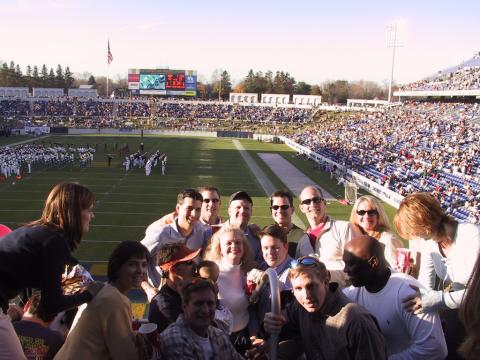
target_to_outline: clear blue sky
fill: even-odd
[[[395,73],[394,78],[401,83],[414,81],[467,59],[480,50],[480,0],[437,1],[428,0],[378,1],[264,0],[219,1],[215,0],[152,1],[68,0],[0,0],[0,60],[18,63],[24,70],[27,64],[57,68],[56,64],[69,65],[74,73],[90,72],[95,75],[126,76],[127,68],[148,68],[166,65],[173,69],[194,69],[208,81],[215,69],[226,69],[235,81],[241,80],[250,69],[266,71],[285,70],[298,80],[313,84],[335,79],[384,81],[390,77],[392,51],[386,47],[386,28],[391,21],[401,19],[405,25],[404,47],[397,49]],[[107,39],[109,39],[114,59],[108,70],[106,61]]]

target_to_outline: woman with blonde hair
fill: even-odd
[[[373,237],[383,244],[385,248],[385,257],[391,267],[394,265],[395,253],[396,249],[403,247],[402,241],[395,236],[390,230],[389,220],[381,203],[374,197],[369,195],[365,195],[358,198],[353,207],[350,217],[350,222],[353,224],[358,226],[363,233]]]
[[[249,301],[245,292],[246,284],[246,275],[249,270],[256,266],[244,232],[239,228],[229,225],[224,225],[221,229],[214,234],[203,256],[204,260],[211,260],[218,264],[220,271],[217,284],[219,290],[218,297],[221,305],[229,309],[233,316],[233,327],[231,337],[232,342],[237,350],[243,355],[248,346],[250,336],[255,334],[256,330],[256,326],[250,318],[249,309]]]
[[[450,356],[454,356],[459,345],[463,339],[464,330],[458,318],[458,310],[467,288],[467,284],[475,265],[480,249],[480,227],[474,224],[466,223],[460,223],[444,213],[438,201],[430,193],[415,193],[403,198],[394,220],[399,235],[406,239],[420,239],[421,252],[419,278],[418,279],[425,288],[417,289],[416,295],[404,299],[404,305],[407,310],[417,313],[442,310],[440,314],[445,323],[445,335]],[[436,282],[437,276],[441,283]]]

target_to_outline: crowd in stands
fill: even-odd
[[[434,78],[420,80],[403,86],[398,90],[403,91],[439,91],[462,90],[480,90],[480,66],[475,66],[473,67],[462,67],[455,71],[450,73],[440,75]]]
[[[148,102],[118,102],[117,115],[119,117],[128,117],[132,116],[137,117],[148,117],[151,115],[150,111],[150,107]]]
[[[76,101],[76,115],[86,117],[94,117],[99,116],[104,117],[108,117],[112,116],[113,112],[113,103],[109,102],[96,101],[92,99],[85,101]]]
[[[428,193],[413,193],[402,201],[394,221],[398,234],[421,246],[406,250],[392,232],[381,203],[371,196],[360,197],[353,208],[350,222],[331,218],[321,187],[307,186],[299,194],[300,208],[309,224],[305,230],[293,224],[293,195],[287,190],[277,190],[270,195],[271,223],[262,229],[250,222],[255,203],[246,191],[237,191],[229,196],[226,220],[220,218],[221,196],[217,187],[186,188],[178,193],[174,212],[165,215],[148,226],[142,241],[123,241],[114,248],[108,260],[107,283],[98,282],[72,257],[94,220],[94,194],[79,183],[56,184],[48,195],[40,218],[13,231],[3,226],[0,238],[0,353],[1,359],[217,359],[258,359],[267,358],[346,359],[475,359],[480,345],[478,304],[480,267],[480,226],[460,223],[444,213],[436,199]],[[133,317],[128,291],[142,288],[150,301],[148,323],[141,326]],[[70,314],[61,329],[54,320]],[[15,301],[28,301],[25,314]],[[278,311],[272,306],[271,297],[279,299]],[[277,284],[278,292],[272,294],[269,282]],[[43,269],[36,272],[22,269]]]
[[[265,121],[269,120],[274,109],[273,107],[259,106],[255,106],[252,105],[248,106],[238,106],[234,108],[233,117],[235,119],[245,120],[251,122],[256,122]]]
[[[427,191],[432,192],[448,212],[458,219],[480,223],[480,145],[478,141],[480,130],[480,123],[474,120],[480,117],[480,104],[446,103],[413,103],[386,108],[373,113],[364,113],[348,114],[331,122],[318,123],[313,127],[306,127],[304,131],[293,136],[293,140],[330,159],[402,195],[418,191]]]
[[[30,113],[29,102],[18,99],[12,100],[4,99],[0,99],[0,116],[5,117],[28,116]]]
[[[480,116],[479,104],[459,103],[412,102],[400,106],[387,107],[374,112],[348,113],[318,122],[306,121],[311,118],[312,109],[239,105],[183,101],[127,102],[76,101],[67,99],[50,99],[33,103],[33,115],[23,120],[26,126],[46,125],[79,128],[121,128],[166,129],[185,131],[204,131],[235,130],[264,132],[282,134],[320,154],[337,162],[402,195],[417,191],[430,191],[439,199],[447,212],[460,220],[480,222],[480,146],[477,141],[480,124],[474,120]],[[0,114],[30,114],[28,101],[0,100]],[[276,124],[274,129],[264,123],[268,121]],[[153,117],[142,119],[144,115]]]
[[[192,116],[197,119],[228,119],[230,116],[234,105],[203,104],[199,103],[199,104],[195,106],[192,110]]]
[[[285,123],[304,123],[309,120],[312,113],[311,109],[284,108],[277,108],[273,114],[272,121],[275,121]]]
[[[33,116],[70,116],[74,114],[74,104],[72,101],[60,99],[53,100],[35,101],[33,104]]]

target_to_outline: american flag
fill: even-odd
[[[110,49],[109,41],[108,40],[108,44],[107,59],[107,63],[109,64],[113,61],[113,57],[111,52]]]

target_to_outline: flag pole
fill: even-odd
[[[106,92],[106,96],[108,100],[109,80],[109,75],[110,57],[109,57],[110,52],[109,39],[108,41],[108,46],[107,63],[107,77]]]
[[[106,93],[107,99],[109,96],[109,66],[113,59],[113,57],[110,50],[109,40],[108,38],[107,45],[107,80],[106,89]]]

